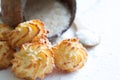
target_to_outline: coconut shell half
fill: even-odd
[[[55,0],[53,0],[27,0],[25,9],[24,14],[25,12],[25,19],[28,20],[34,19],[38,19],[38,17],[34,15],[37,15],[35,14],[39,15],[41,15],[36,13],[38,12],[38,13],[43,11],[44,13],[45,9],[47,10],[49,6],[52,7],[50,6],[51,4],[55,5],[51,2],[53,1]],[[54,39],[55,39],[64,33],[71,25],[72,24],[75,17],[76,9],[76,0],[56,0],[54,1],[57,1],[61,3],[63,5],[68,8],[69,11],[71,16],[70,15],[70,19],[67,26],[62,26],[65,28],[63,29],[58,33],[60,34],[52,33],[52,35],[48,35],[48,37],[50,41],[54,41]],[[45,8],[40,8],[41,6],[41,4],[45,4],[44,7]],[[49,14],[49,11],[51,10],[46,11],[46,13],[44,14]],[[40,18],[45,16],[43,16],[39,17],[40,21],[42,19]],[[49,30],[51,34],[51,30],[54,28],[51,28]],[[59,27],[57,26],[52,26],[55,27]],[[42,20],[43,22],[45,21],[43,20]],[[56,23],[56,21],[53,22]],[[53,16],[55,15],[50,15]],[[55,31],[57,31],[56,29]],[[38,9],[39,8],[41,9]],[[59,31],[59,28],[58,29]]]
[[[36,15],[35,12],[38,12],[42,10],[38,10],[34,11],[33,8],[34,10],[33,5],[34,5],[39,7],[41,3],[41,1],[41,0],[17,0],[18,1],[12,0],[1,0],[1,10],[2,18],[3,22],[9,24],[10,26],[14,26],[14,27],[18,25],[20,23],[24,21],[30,20],[32,19],[27,17],[30,17]],[[47,37],[51,40],[57,39],[56,38],[64,33],[71,25],[75,17],[76,9],[76,0],[55,0],[61,2],[62,4],[68,7],[70,14],[71,14],[70,19],[67,26],[63,26],[64,28],[65,29],[61,30],[59,34],[54,33],[50,36]],[[39,19],[41,18],[35,17],[31,18],[33,19]],[[47,2],[48,3],[47,1],[50,1],[51,0],[43,0],[42,1],[46,1],[46,4]],[[44,8],[44,10],[47,6],[48,5],[45,5]],[[52,28],[48,31],[50,31],[54,28]],[[58,26],[53,26],[56,27]]]
[[[9,24],[9,25],[14,27],[20,23],[24,21],[23,14],[23,12],[26,0],[1,0],[1,9],[2,21],[5,23]]]

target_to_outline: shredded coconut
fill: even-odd
[[[50,37],[56,34],[58,35],[65,29],[69,26],[69,22],[70,22],[71,15],[68,8],[66,8],[68,7],[64,5],[56,0],[46,0],[48,1],[44,0],[40,0],[36,1],[33,0],[29,1],[29,3],[27,3],[27,5],[29,4],[29,6],[26,6],[25,12],[26,10],[25,17],[27,20],[34,19],[36,18],[41,20],[45,23],[46,27],[46,30],[47,28],[50,32],[48,36],[49,37]],[[30,4],[32,5],[30,8]],[[32,9],[32,13],[31,11]],[[32,4],[33,3],[35,4]]]

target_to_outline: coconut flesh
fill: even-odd
[[[48,37],[53,37],[51,36],[57,35],[57,36],[61,35],[62,31],[66,30],[68,27],[70,22],[71,16],[71,14],[67,6],[68,5],[65,5],[60,2],[56,0],[35,0],[37,1],[33,0],[28,0],[26,4],[26,6],[24,10],[24,16],[26,20],[37,19],[39,19],[45,23],[45,26],[48,31],[49,29],[50,34],[49,32]]]

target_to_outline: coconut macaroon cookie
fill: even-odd
[[[53,56],[52,49],[50,49],[47,45],[43,44],[35,43],[25,43],[27,44],[23,44],[21,49],[19,49],[21,50],[17,52],[14,57],[15,57],[12,61],[12,70],[15,74],[17,77],[22,78],[29,80],[36,80],[36,78],[44,78],[45,74],[51,73],[53,69],[53,64],[54,64],[53,60]]]
[[[59,69],[69,72],[71,72],[83,67],[87,59],[87,52],[85,48],[80,44],[78,39],[76,38],[71,38],[73,39],[68,39],[64,40],[59,44],[54,47],[53,48],[54,56],[55,60],[55,64]]]
[[[12,30],[7,24],[0,24],[0,40],[6,40],[7,39],[6,36],[8,33],[9,32]]]
[[[8,42],[13,48],[18,47],[19,47],[23,44],[27,42],[30,42],[35,41],[35,43],[37,39],[38,41],[41,37],[42,36],[46,36],[48,32],[45,28],[44,25],[44,23],[39,20],[30,20],[32,21],[27,21],[19,24],[15,29],[16,30],[11,31],[8,35]]]
[[[0,69],[4,69],[8,67],[10,67],[8,66],[12,63],[10,62],[13,58],[14,50],[10,48],[6,41],[0,41]]]

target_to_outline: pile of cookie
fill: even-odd
[[[31,20],[19,24],[15,29],[13,29],[7,25],[5,24],[0,24],[0,69],[5,69],[9,67],[10,66],[12,66],[12,72],[19,78],[25,79],[28,80],[36,80],[36,78],[44,78],[46,74],[52,73],[53,69],[54,69],[54,65],[59,69],[63,70],[61,71],[71,72],[75,71],[78,69],[83,67],[87,59],[87,52],[85,48],[79,43],[79,39],[75,38],[67,39],[59,43],[54,46],[51,44],[47,37],[47,34],[50,32],[45,29],[45,26],[43,22],[39,20]]]

